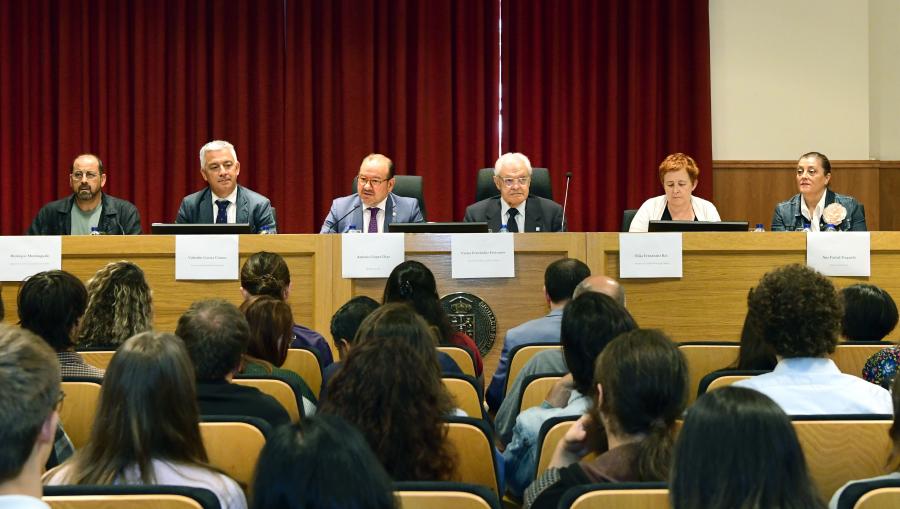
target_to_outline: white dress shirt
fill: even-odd
[[[525,209],[527,200],[523,200],[517,207],[515,207],[518,213],[515,219],[518,228],[518,232],[525,232]],[[501,225],[508,225],[509,218],[508,213],[511,207],[503,198],[500,199],[501,205]]]
[[[378,229],[378,233],[384,233],[384,220],[386,212],[386,207],[387,197],[373,207],[377,207],[376,218]],[[368,233],[368,229],[370,222],[370,218],[372,211],[369,210],[370,207],[364,204],[363,219],[363,224],[359,228],[364,233]]]
[[[810,219],[810,231],[820,231],[820,220],[824,209],[824,205],[827,193],[827,192],[823,192],[822,196],[811,214],[805,200],[801,194],[800,198],[801,208],[801,213],[805,218]]]
[[[230,195],[224,198],[221,198],[211,192],[212,202],[212,213],[213,221],[214,223],[218,215],[218,206],[216,201],[224,199],[230,202],[229,203],[226,211],[227,217],[227,221],[230,225],[236,223],[236,207],[237,185]]]

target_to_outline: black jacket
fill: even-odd
[[[136,207],[130,202],[102,193],[101,198],[102,212],[98,227],[99,233],[112,235],[137,234],[142,234],[140,215]],[[71,231],[71,211],[75,197],[74,193],[68,197],[48,203],[40,209],[27,232],[28,235],[69,235]]]

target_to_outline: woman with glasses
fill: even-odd
[[[716,208],[711,202],[692,195],[698,184],[698,179],[700,171],[695,161],[688,155],[681,153],[675,153],[666,157],[660,165],[658,170],[659,178],[664,190],[664,194],[647,200],[640,207],[634,217],[629,228],[629,232],[647,232],[650,220],[718,221],[722,221]]]

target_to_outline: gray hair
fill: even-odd
[[[236,153],[234,146],[229,142],[222,140],[214,140],[207,143],[200,149],[199,156],[201,169],[204,169],[206,164],[205,155],[207,151],[214,151],[226,149],[229,150],[235,162],[239,162]]]
[[[532,174],[532,167],[529,159],[524,154],[508,152],[500,156],[497,160],[494,167],[494,176],[498,176],[501,168],[507,164],[524,165],[527,169],[530,177]]]
[[[582,294],[592,292],[603,293],[613,298],[621,306],[626,307],[625,288],[613,279],[600,275],[596,275],[587,277],[578,284],[573,292],[572,299],[576,298]],[[595,285],[591,281],[603,281],[603,284]]]

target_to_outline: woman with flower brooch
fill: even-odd
[[[831,164],[826,156],[817,152],[810,152],[801,156],[797,164],[796,177],[799,193],[788,200],[778,204],[775,209],[771,227],[771,231],[825,231],[833,229],[839,231],[867,231],[864,208],[854,197],[838,194],[828,188],[831,176]]]

